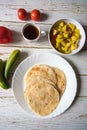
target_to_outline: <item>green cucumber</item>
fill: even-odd
[[[4,89],[8,89],[9,87],[4,78],[4,66],[5,64],[3,63],[5,62],[0,59],[0,87]]]
[[[8,58],[6,64],[4,73],[4,77],[7,79],[8,79],[10,71],[13,65],[18,57],[20,53],[20,50],[17,49],[13,51]]]

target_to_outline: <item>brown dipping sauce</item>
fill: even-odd
[[[37,38],[39,34],[39,30],[34,26],[32,25],[28,25],[28,27],[27,25],[23,31],[24,36],[28,39],[31,40],[33,40]]]

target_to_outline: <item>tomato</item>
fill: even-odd
[[[41,15],[40,11],[36,9],[35,9],[31,11],[30,16],[32,20],[36,21],[40,21]]]
[[[19,8],[17,14],[18,14],[18,18],[22,20],[27,20],[28,18],[28,14],[25,9],[21,8]]]
[[[1,26],[0,27],[0,38],[3,38],[7,33],[7,29],[5,27]]]
[[[8,38],[4,38],[0,40],[1,43],[8,43],[9,41],[9,39]]]
[[[8,43],[12,41],[12,31],[9,29],[3,26],[0,26],[0,42],[1,44],[6,43]]]

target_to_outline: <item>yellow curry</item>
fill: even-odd
[[[59,23],[51,29],[54,29],[52,30],[51,41],[52,45],[59,51],[66,54],[70,53],[78,47],[80,38],[81,38],[80,31],[77,27],[76,29],[76,26],[72,23],[66,23],[63,21],[59,21],[61,22],[57,22]]]

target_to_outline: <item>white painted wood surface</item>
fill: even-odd
[[[13,94],[12,88],[8,89],[9,90],[4,90],[0,88],[0,130],[54,130],[83,130],[87,130],[87,40],[84,47],[77,55],[76,53],[76,55],[64,57],[72,66],[76,72],[78,84],[78,89],[76,97],[73,103],[68,110],[61,115],[57,117],[50,119],[42,120],[36,119],[29,117],[27,113],[23,111],[17,103],[17,102]],[[41,30],[45,30],[48,35],[48,31],[53,22],[54,22],[60,18],[70,17],[75,19],[81,23],[85,29],[85,30],[87,34],[87,1],[85,0],[76,0],[78,1],[72,0],[60,0],[62,1],[54,0],[45,0],[47,1],[41,0],[19,0],[21,1],[15,0],[0,0],[0,25],[6,26],[12,30],[13,30],[13,42],[10,44],[4,45],[0,45],[0,56],[4,61],[9,56],[10,52],[16,48],[17,48],[21,49],[22,53],[19,61],[17,62],[19,63],[28,56],[29,56],[34,53],[40,51],[45,53],[46,52],[52,52],[54,53],[49,44],[47,34],[44,38],[40,38],[40,40],[36,43],[30,44],[28,43],[22,38],[21,31],[22,26],[26,23],[25,21],[20,21],[17,17],[17,12],[18,8],[22,7],[26,9],[26,10],[30,12],[31,10],[35,8],[40,9],[40,10],[42,14],[42,20],[39,22],[35,22],[39,27],[40,25]],[[31,19],[26,22],[33,22]],[[13,69],[12,76],[15,69],[15,66]],[[13,79],[9,80],[11,86],[11,80]]]

